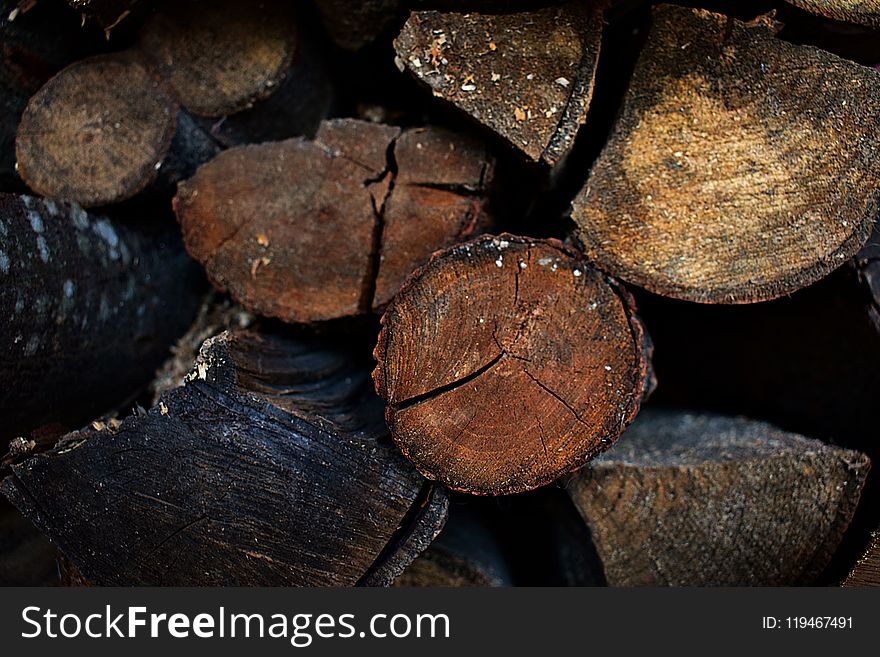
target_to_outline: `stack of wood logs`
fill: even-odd
[[[315,0],[307,3],[176,0],[0,2],[0,110],[0,402],[0,489],[17,510],[0,508],[0,580],[46,584],[56,557],[67,585],[506,586],[524,584],[643,586],[877,584],[880,482],[870,473],[880,357],[880,157],[880,73],[866,55],[832,47],[841,24],[880,37],[875,3],[793,0],[769,15],[741,2],[727,13],[638,1]],[[78,31],[95,29],[108,40],[77,40]],[[611,32],[630,35],[632,44],[609,44]],[[375,89],[356,77],[375,67]],[[617,57],[635,43],[637,58]]]

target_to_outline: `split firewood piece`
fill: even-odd
[[[65,7],[54,6],[49,3],[21,3],[17,0],[0,0],[0,191],[19,191],[21,187],[14,170],[15,164],[14,140],[19,121],[30,97],[55,73],[68,64],[86,55],[93,45],[82,36],[76,16]]]
[[[862,24],[873,27],[880,27],[880,0],[786,0],[787,2],[812,13],[839,21]]]
[[[766,17],[749,24],[704,11],[662,5],[655,10],[651,33],[639,60],[615,128],[573,209],[587,255],[610,273],[662,295],[708,303],[748,303],[782,296],[822,278],[855,254],[866,239],[878,211],[880,165],[876,157],[880,117],[874,110],[880,99],[880,73],[810,47],[793,45],[776,38],[773,23]]]
[[[867,550],[855,566],[843,583],[843,586],[850,587],[876,587],[880,586],[880,530],[873,533],[870,544]]]
[[[568,151],[580,126],[584,123],[591,99],[603,23],[601,3],[576,3],[521,13],[499,14],[416,12],[412,14],[395,42],[399,68],[407,67],[439,97],[449,101],[495,132],[532,159],[554,164]]]
[[[679,413],[644,412],[615,447],[568,481],[567,489],[590,528],[610,586],[796,585],[813,582],[828,563],[854,513],[870,464],[867,456],[782,431],[764,423],[720,416]]]
[[[148,412],[128,417],[116,430],[88,428],[68,435],[55,448],[12,467],[13,474],[2,482],[2,490],[60,549],[87,581],[97,585],[324,585],[387,584],[437,535],[445,518],[447,502],[442,489],[421,478],[387,441],[380,403],[369,385],[369,370],[358,366],[351,356],[318,342],[245,332],[227,333],[207,341],[187,384],[167,394]]]
[[[467,507],[451,505],[449,519],[438,537],[425,552],[412,562],[393,583],[396,587],[494,587],[511,586],[513,582],[511,571],[502,547],[497,538],[481,517]]]
[[[176,338],[186,330],[195,315],[206,284],[198,266],[186,256],[175,230],[163,228],[145,232],[99,216],[90,215],[77,206],[26,196],[0,194],[0,313],[5,318],[0,328],[0,439],[10,438],[50,422],[82,423],[130,398],[148,383]]]
[[[197,0],[166,0],[143,28],[139,46],[155,63],[160,72],[169,82],[183,107],[194,115],[220,119],[212,128],[212,134],[226,145],[286,138],[302,134],[313,135],[329,108],[331,93],[326,67],[296,23],[294,4],[278,0],[267,0],[256,5],[235,0],[221,0],[208,6]]]
[[[413,270],[428,260],[432,252],[468,237],[489,222],[483,207],[491,164],[484,147],[454,133],[434,128],[406,130],[353,120],[334,120],[323,123],[314,142],[303,138],[231,148],[197,171],[193,178],[181,184],[174,203],[189,253],[203,265],[214,284],[253,312],[291,322],[312,322],[366,313],[386,303]]]
[[[649,384],[649,346],[629,295],[617,283],[592,269],[581,257],[558,242],[503,235],[482,238],[448,249],[414,274],[388,307],[374,355],[377,361],[374,377],[378,392],[387,401],[386,418],[396,443],[421,472],[458,490],[485,496],[525,491],[552,482],[608,448],[636,414]]]
[[[74,201],[86,207],[110,204],[130,198],[145,189],[161,176],[166,186],[183,176],[191,175],[197,165],[218,151],[217,147],[182,111],[178,122],[178,107],[173,97],[148,63],[134,51],[91,57],[67,67],[45,84],[29,101],[18,128],[16,150],[20,175],[33,190],[47,197]]]

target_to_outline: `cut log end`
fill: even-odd
[[[865,552],[842,584],[846,587],[880,587],[880,530],[873,532],[870,544]]]
[[[482,238],[455,247],[435,257],[412,277],[387,309],[375,354],[378,363],[373,375],[378,392],[387,401],[386,418],[398,446],[425,475],[458,490],[478,494],[504,494],[525,491],[551,482],[608,448],[635,415],[648,384],[648,344],[628,294],[560,243],[504,235]]]
[[[880,73],[818,50],[779,40],[766,19],[747,24],[708,12],[668,6],[655,9],[651,35],[641,55],[614,131],[573,208],[585,251],[603,270],[658,294],[705,303],[749,303],[779,297],[819,280],[853,256],[865,240],[880,208],[880,171],[876,156],[880,120],[872,109],[880,100]]]
[[[610,586],[794,585],[811,583],[819,576],[829,561],[853,515],[871,463],[859,452],[840,449],[746,419],[644,411],[615,447],[568,481],[567,489],[589,526]]]
[[[82,60],[64,69],[43,86],[30,100],[19,125],[16,141],[16,151],[19,174],[33,190],[45,196],[75,201],[86,207],[108,204],[129,198],[143,189],[156,178],[158,170],[170,147],[175,130],[176,103],[152,71],[133,53],[119,53]]]
[[[208,10],[201,2],[190,0],[175,0],[164,4],[142,30],[140,46],[153,60],[163,75],[167,77],[184,107],[195,114],[208,117],[220,117],[243,110],[274,92],[286,75],[297,50],[297,32],[289,6],[282,2],[265,2],[258,5],[231,0],[212,3]]]

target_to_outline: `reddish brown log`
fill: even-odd
[[[642,398],[650,384],[648,344],[628,293],[590,267],[579,255],[559,243],[504,235],[477,239],[437,255],[411,278],[387,309],[375,353],[378,364],[373,374],[378,392],[387,401],[386,418],[396,443],[422,473],[457,490],[479,494],[505,494],[528,490],[551,482],[607,449],[637,413]]]
[[[578,129],[585,121],[592,94],[602,28],[601,3],[569,3],[561,7],[554,7],[526,13],[498,14],[418,12],[412,14],[395,42],[399,68],[407,67],[439,97],[449,101],[498,134],[533,160],[541,160],[553,164],[562,158],[571,146]]]
[[[407,130],[350,120],[325,121],[314,141],[299,139],[234,148],[224,152],[180,186],[175,205],[189,253],[204,264],[213,283],[251,311],[291,322],[311,322],[367,313],[385,304],[412,270],[425,262],[433,251],[470,236],[488,222],[483,206],[491,163],[483,147],[456,134],[436,129]]]

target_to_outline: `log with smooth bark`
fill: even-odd
[[[212,135],[225,145],[281,139],[303,134],[312,136],[329,109],[332,95],[327,67],[306,31],[298,28],[294,4],[278,0],[267,0],[256,5],[232,0],[213,1],[209,8],[196,0],[167,0],[142,28],[139,47],[155,64],[159,71],[169,82],[183,107],[196,116],[218,119],[211,128]]]
[[[99,585],[377,585],[389,583],[431,541],[443,525],[447,503],[442,489],[424,480],[392,449],[382,419],[381,404],[369,386],[369,373],[348,354],[314,340],[296,340],[277,335],[234,332],[207,341],[187,384],[163,396],[156,407],[128,418],[116,430],[88,428],[68,435],[52,450],[12,466],[13,474],[2,481],[2,491],[54,542],[88,582]]]
[[[150,381],[155,370],[167,356],[174,340],[186,330],[196,313],[205,284],[198,266],[187,257],[172,226],[148,231],[87,213],[77,206],[26,196],[0,194],[0,314],[5,318],[0,328],[0,441],[54,422],[77,425],[131,398]]]
[[[199,170],[193,178],[181,184],[174,203],[189,253],[205,266],[211,281],[252,312],[290,322],[312,322],[372,312],[386,303],[413,269],[426,262],[433,251],[469,237],[489,223],[484,201],[492,164],[484,146],[458,134],[435,128],[405,130],[353,120],[324,121],[314,141],[302,138],[229,149]]]
[[[399,67],[406,67],[438,97],[443,98],[498,134],[530,158],[553,164],[560,160],[570,148],[579,127],[585,122],[592,95],[602,29],[602,10],[599,4],[569,3],[561,7],[553,7],[525,13],[499,14],[414,12],[395,41]]]
[[[872,535],[871,542],[867,550],[859,560],[843,583],[843,586],[850,587],[880,587],[880,529]]]
[[[776,27],[766,16],[749,24],[704,11],[666,6],[655,8],[651,32],[636,69],[613,132],[574,205],[574,217],[587,255],[606,271],[659,294],[706,303],[747,303],[783,296],[820,279],[852,257],[867,238],[878,211],[880,168],[876,155],[880,118],[872,109],[880,100],[880,73],[810,47],[788,44],[775,36]]]
[[[615,282],[594,270],[580,255],[558,242],[503,235],[482,237],[436,255],[408,281],[386,310],[374,355],[378,363],[373,375],[379,393],[387,401],[386,418],[396,443],[422,473],[459,491],[495,495],[526,491],[551,482],[607,449],[634,417],[651,383],[648,342],[628,293]]]
[[[821,574],[838,545],[854,513],[871,462],[859,452],[834,447],[754,421],[720,416],[644,411],[616,446],[568,481],[566,487],[589,526],[610,586],[794,585],[811,583]]]
[[[812,13],[836,20],[861,24],[873,27],[880,27],[880,0],[785,0],[790,3]]]

